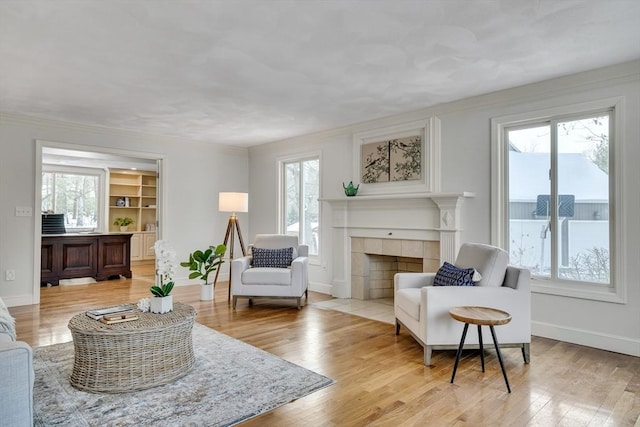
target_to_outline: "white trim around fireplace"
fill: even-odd
[[[363,237],[432,241],[440,241],[440,262],[446,261],[453,262],[460,246],[462,229],[461,206],[466,198],[474,197],[475,193],[467,192],[458,193],[433,193],[362,196],[319,199],[328,204],[333,232],[331,260],[333,266],[332,273],[332,295],[341,298],[351,298],[351,237]]]

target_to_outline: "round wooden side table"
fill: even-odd
[[[481,330],[481,326],[489,326],[497,354],[508,392],[510,393],[511,391],[499,346],[495,333],[494,326],[508,324],[511,320],[511,315],[504,311],[496,309],[485,307],[461,306],[463,307],[454,307],[449,310],[450,315],[453,319],[465,323],[459,347],[457,351],[456,358],[451,379],[451,383],[453,383],[463,348],[469,324],[477,325],[481,360],[482,372],[485,372],[483,343]]]

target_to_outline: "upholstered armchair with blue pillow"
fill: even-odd
[[[456,306],[484,306],[506,311],[512,315],[511,322],[498,328],[496,332],[501,347],[517,346],[521,348],[525,363],[529,363],[531,335],[531,309],[530,270],[508,266],[508,252],[490,245],[466,243],[461,247],[454,264],[445,263],[437,273],[396,273],[394,280],[394,306],[396,326],[396,335],[400,334],[401,327],[405,327],[424,348],[424,365],[431,365],[432,351],[442,349],[457,349],[462,333],[463,323],[454,320],[449,314],[449,308]],[[477,332],[471,331],[467,335],[465,348],[478,344]],[[483,330],[483,343],[493,342],[490,335],[485,336]]]
[[[300,309],[302,296],[308,297],[308,245],[298,245],[298,238],[294,236],[273,234],[258,234],[250,248],[250,255],[240,258],[234,259],[231,264],[231,291],[233,295],[233,308],[236,308],[238,297],[248,298],[251,305],[252,298],[260,297],[279,298],[292,298],[297,300],[297,308]]]

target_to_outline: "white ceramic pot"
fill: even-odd
[[[155,296],[151,298],[150,303],[150,311],[153,313],[159,313],[157,314],[167,313],[173,310],[173,294],[165,297],[157,297]]]
[[[122,232],[126,232],[128,230],[128,226],[120,226],[120,231]]]
[[[214,299],[214,288],[213,284],[201,284],[200,300],[205,301]]]

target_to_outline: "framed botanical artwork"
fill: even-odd
[[[439,178],[440,127],[439,121],[435,116],[424,121],[412,122],[359,133],[354,135],[354,169],[357,173],[357,181],[361,183],[360,194],[385,194],[435,192],[440,191]]]

